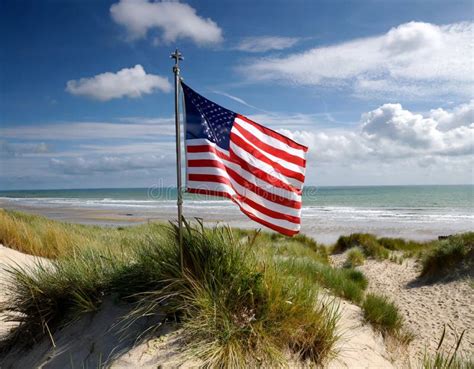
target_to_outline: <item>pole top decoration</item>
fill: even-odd
[[[179,51],[180,50],[176,49],[175,52],[170,55],[170,58],[175,59],[175,66],[174,64],[173,70],[175,73],[179,73],[179,61],[184,59],[182,55]]]

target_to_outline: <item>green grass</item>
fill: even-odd
[[[352,268],[358,266],[363,265],[365,261],[365,257],[364,254],[361,249],[357,247],[353,247],[348,252],[346,260],[344,264],[344,267],[348,268]]]
[[[84,248],[102,250],[109,248],[113,251],[135,247],[161,231],[166,224],[154,223],[130,227],[104,227],[65,223],[47,219],[46,217],[28,214],[22,212],[0,209],[0,244],[28,254],[49,258],[54,258],[73,255],[76,251]]]
[[[403,324],[403,319],[394,303],[389,301],[387,297],[374,294],[367,294],[362,307],[365,319],[384,334],[389,334],[393,335],[401,329]]]
[[[434,356],[426,355],[423,359],[421,366],[422,369],[470,369],[474,368],[474,362],[471,358],[460,356],[455,356],[454,358],[448,354],[440,353],[436,353]]]
[[[423,369],[470,369],[474,368],[474,362],[472,357],[459,352],[460,345],[463,339],[465,332],[462,332],[454,346],[446,350],[443,346],[443,344],[446,332],[446,326],[445,326],[436,350],[434,354],[425,353],[420,366]]]
[[[300,278],[315,282],[328,289],[335,295],[346,299],[358,304],[362,301],[365,290],[368,284],[367,280],[362,273],[353,269],[337,269],[325,264],[306,258],[294,259],[280,260],[276,263],[279,270],[284,273]]]
[[[438,242],[437,245],[422,256],[422,268],[420,276],[433,280],[451,276],[462,276],[467,275],[473,278],[474,274],[474,232],[451,236],[444,240]]]
[[[254,237],[252,232],[237,232],[225,227],[207,229],[199,225],[192,226],[187,223],[184,240],[184,270],[180,264],[180,254],[176,239],[176,228],[161,226],[123,247],[98,249],[79,247],[74,252],[61,255],[50,265],[27,271],[18,268],[11,270],[11,282],[8,288],[14,297],[3,306],[10,319],[21,324],[0,344],[4,350],[34,343],[85,313],[99,309],[104,299],[112,297],[130,304],[131,310],[124,322],[125,328],[141,317],[165,313],[170,317],[177,318],[183,328],[186,351],[198,358],[208,367],[285,366],[288,352],[317,366],[323,364],[333,353],[334,345],[338,338],[336,333],[337,309],[333,304],[318,303],[318,284],[309,277],[299,277],[301,269],[296,268],[293,274],[282,273],[280,264],[274,261],[283,255],[272,254],[267,243],[272,237],[267,235]],[[277,243],[287,252],[306,259],[311,254],[317,264],[323,258],[320,249],[308,239],[298,241],[279,239]],[[346,278],[352,278],[354,284],[361,285],[361,276],[344,270]],[[149,327],[141,338],[154,334],[154,327]],[[52,224],[60,228],[68,225]],[[288,260],[299,258],[287,256]]]
[[[335,253],[340,253],[345,251],[354,247],[359,247],[362,251],[366,257],[372,257],[376,259],[387,259],[389,255],[389,251],[380,244],[375,236],[371,234],[356,233],[348,236],[341,236],[338,240],[334,246],[333,251]]]
[[[21,325],[0,345],[3,349],[34,343],[86,313],[98,310],[105,299],[111,298],[129,304],[131,310],[124,323],[125,327],[145,315],[166,313],[169,318],[176,319],[184,329],[185,351],[200,358],[207,367],[240,366],[285,366],[288,352],[319,366],[331,357],[337,337],[335,326],[338,315],[333,303],[322,304],[317,292],[321,288],[361,306],[367,321],[386,335],[392,335],[404,342],[410,338],[402,329],[403,322],[395,305],[383,297],[364,293],[368,283],[362,272],[352,269],[367,257],[399,261],[394,252],[406,255],[425,255],[424,263],[437,274],[442,270],[446,254],[452,267],[472,265],[472,233],[453,237],[447,240],[422,243],[388,238],[378,238],[369,234],[355,234],[340,238],[333,248],[335,253],[350,249],[347,268],[334,268],[329,263],[328,248],[303,235],[290,238],[273,233],[224,228],[206,229],[201,225],[187,226],[185,235],[184,274],[181,269],[175,228],[163,224],[153,223],[132,227],[106,228],[63,223],[17,212],[0,210],[0,242],[20,251],[53,259],[51,266],[39,266],[35,272],[19,269],[11,270],[11,283],[8,288],[14,297],[2,308]],[[153,326],[142,337],[153,334]]]

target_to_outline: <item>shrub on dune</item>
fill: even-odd
[[[422,256],[422,268],[420,276],[430,279],[434,279],[458,275],[465,275],[474,276],[474,232],[460,234],[462,235],[451,236],[444,240],[438,242],[437,246],[430,250]]]
[[[388,250],[381,245],[379,243],[377,239],[374,235],[370,234],[360,233],[355,233],[348,236],[341,236],[335,244],[333,249],[333,253],[341,253],[351,248],[355,247],[359,247],[367,257],[372,257],[378,259],[384,259],[388,258],[389,254]]]

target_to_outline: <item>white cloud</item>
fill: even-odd
[[[257,53],[258,52],[264,52],[272,50],[282,50],[294,46],[299,40],[299,38],[291,37],[265,36],[259,36],[255,37],[249,37],[242,40],[235,48],[236,49],[241,51]]]
[[[256,110],[262,111],[266,111],[264,110],[259,108],[247,102],[243,99],[239,97],[232,95],[228,93],[216,90],[213,90],[212,92],[219,95],[224,96],[228,98],[241,104]]]
[[[474,71],[472,61],[473,49],[473,23],[459,23],[440,26],[421,22],[409,22],[392,29],[383,35],[357,39],[339,44],[314,48],[304,52],[282,57],[261,58],[250,62],[240,69],[250,80],[273,80],[301,85],[318,86],[333,86],[350,89],[357,95],[389,94],[419,96],[451,94],[458,94],[464,96],[471,96],[473,91]]]
[[[384,104],[364,114],[357,125],[345,126],[324,123],[324,115],[314,114],[257,114],[249,117],[254,120],[279,131],[308,146],[309,152],[306,184],[330,185],[381,184],[472,183],[474,179],[474,121],[472,113],[474,101],[447,109],[436,109],[421,113],[412,112],[399,104]],[[124,119],[123,123],[81,122],[5,128],[0,128],[0,135],[10,142],[0,142],[0,179],[5,185],[9,183],[26,183],[34,188],[34,183],[60,183],[69,187],[79,184],[83,186],[113,186],[117,184],[132,186],[146,185],[160,177],[167,184],[173,184],[175,166],[174,141],[174,123],[172,118],[150,118],[130,117]],[[45,152],[47,140],[57,140],[65,144],[55,144],[54,152]],[[15,152],[22,154],[12,154],[11,144],[15,146]],[[169,136],[161,137],[164,130]]]
[[[103,122],[67,122],[43,124],[19,126],[7,127],[0,127],[0,137],[33,140],[103,140],[126,139],[152,139],[162,141],[164,136],[171,136],[175,134],[174,118],[152,118],[130,117],[125,119],[123,123]]]
[[[474,122],[474,99],[469,102],[471,103],[463,104],[455,108],[451,111],[447,111],[441,108],[432,110],[431,109],[430,116],[438,122],[438,128],[443,131],[451,129],[462,126],[468,126]]]
[[[167,78],[151,74],[147,74],[141,65],[136,65],[132,68],[125,68],[115,73],[109,72],[103,73],[90,78],[82,78],[78,80],[71,80],[67,82],[66,91],[74,95],[84,96],[102,101],[125,97],[136,98],[140,97],[144,94],[149,94],[157,89],[168,93],[171,89],[171,85]]]
[[[186,38],[190,39],[199,45],[206,45],[218,43],[222,41],[222,31],[214,21],[208,18],[206,19],[201,17],[196,14],[196,10],[189,5],[177,2],[162,1],[152,2],[145,0],[121,0],[117,4],[113,4],[110,9],[112,19],[117,23],[125,27],[127,31],[129,39],[133,40],[146,37],[149,30],[156,28],[162,30],[162,36],[157,40],[168,44],[182,38]]]
[[[0,140],[0,156],[3,157],[19,157],[19,156],[43,154],[49,153],[51,150],[51,146],[43,142],[37,143],[12,143],[5,140]]]
[[[53,158],[49,161],[52,168],[62,173],[75,175],[78,174],[87,174],[137,170],[146,169],[154,169],[161,168],[171,163],[171,159],[166,155],[155,155],[150,154],[146,155],[118,156],[105,155],[97,157],[81,157],[62,159]]]
[[[450,159],[457,161],[460,157],[465,163],[472,162],[474,138],[474,123],[470,120],[460,121],[465,118],[462,113],[472,102],[448,111],[441,109],[433,110],[425,116],[413,113],[403,108],[400,104],[385,104],[374,110],[363,115],[359,127],[355,130],[336,130],[316,133],[308,131],[301,131],[293,132],[280,128],[281,132],[310,147],[310,165],[317,165],[328,163],[335,165],[339,163],[353,164],[359,162],[371,162],[381,165],[388,161],[416,161],[421,165],[425,166],[429,163],[435,163],[441,160],[446,164]],[[444,120],[448,115],[451,121],[458,121],[450,129],[446,129]],[[456,120],[456,115],[461,120]]]

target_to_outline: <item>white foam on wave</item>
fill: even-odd
[[[311,206],[303,206],[302,213],[304,219],[318,219],[324,222],[371,221],[390,221],[406,223],[433,223],[474,222],[474,210],[465,208],[459,209],[454,208],[424,207],[383,207],[377,208],[373,207],[329,206]],[[171,210],[176,207],[176,200],[164,199],[143,199],[137,200],[131,199],[95,198],[49,198],[45,197],[25,198],[14,198],[0,197],[1,200],[27,206],[34,206],[52,208],[68,207],[125,210]],[[184,208],[193,211],[198,210],[203,213],[208,211],[219,214],[234,214],[235,206],[231,201],[224,199],[220,200],[186,199],[184,203]]]

